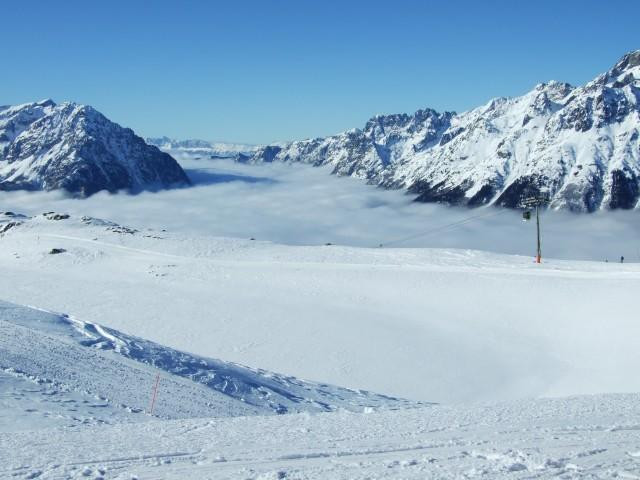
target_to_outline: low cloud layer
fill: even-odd
[[[183,160],[181,162],[195,183],[195,187],[136,195],[99,193],[87,199],[71,198],[60,192],[0,192],[0,209],[32,214],[51,210],[108,219],[139,228],[163,228],[197,234],[259,239],[289,244],[309,245],[330,243],[363,246],[468,248],[527,255],[535,255],[535,222],[522,222],[521,212],[499,210],[492,207],[470,210],[411,202],[412,198],[399,191],[387,191],[370,186],[357,179],[333,177],[326,168],[282,164],[250,166],[219,160]],[[640,261],[640,217],[638,212],[603,212],[589,215],[554,212],[545,212],[542,219],[543,255],[547,257],[618,261],[623,254],[626,261]]]

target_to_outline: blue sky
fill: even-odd
[[[560,1],[333,1],[134,1],[91,2],[70,0],[59,2],[33,0],[28,2],[6,2],[2,7],[3,68],[0,77],[0,104],[14,104],[45,98],[91,104],[111,118],[143,135],[261,143],[325,135],[360,126],[375,113],[411,112],[423,107],[461,111],[481,104],[493,97],[522,94],[539,82],[554,79],[580,85],[611,66],[625,52],[640,48],[640,2]]]

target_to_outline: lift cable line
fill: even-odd
[[[499,209],[496,211],[492,211],[470,217],[454,222],[447,224],[416,234],[382,243],[379,244],[378,247],[386,247],[405,242],[410,240],[443,232],[450,229],[454,229],[463,225],[482,218],[486,218],[498,215],[510,211],[507,209]]]

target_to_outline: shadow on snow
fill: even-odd
[[[267,177],[258,177],[246,175],[242,175],[227,173],[215,173],[217,169],[211,168],[195,168],[184,170],[194,186],[203,185],[208,185],[235,182],[242,182],[252,184],[272,184],[279,183],[275,180]]]

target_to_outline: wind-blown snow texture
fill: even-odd
[[[50,100],[15,106],[0,106],[0,190],[43,190],[64,189],[75,194],[90,195],[101,190],[108,190],[158,188],[189,184],[189,180],[179,164],[169,155],[152,146],[148,145],[130,129],[117,125],[89,106],[67,103],[57,105]]]
[[[475,206],[486,204],[519,207],[525,197],[545,192],[550,194],[552,208],[586,212],[602,209],[638,209],[640,190],[640,50],[625,55],[612,69],[580,88],[554,81],[537,85],[532,91],[520,97],[495,99],[483,106],[461,114],[450,112],[439,113],[431,109],[419,110],[414,114],[378,115],[369,120],[363,129],[354,129],[334,136],[261,147],[247,162],[302,162],[314,165],[332,165],[334,174],[354,176],[373,184],[389,188],[402,188],[416,195],[418,201]]]
[[[154,367],[163,374],[162,399],[156,412],[166,418],[180,418],[198,416],[228,416],[300,412],[325,412],[339,409],[362,411],[366,408],[386,407],[390,408],[409,407],[419,404],[380,395],[299,380],[295,378],[182,352],[93,323],[11,304],[0,301],[0,369],[57,384],[61,384],[80,392],[88,392],[117,405],[125,405],[137,411],[147,406],[149,390],[155,372],[124,359]],[[118,376],[117,382],[109,372],[116,371]],[[101,371],[104,375],[96,376],[95,371]]]

